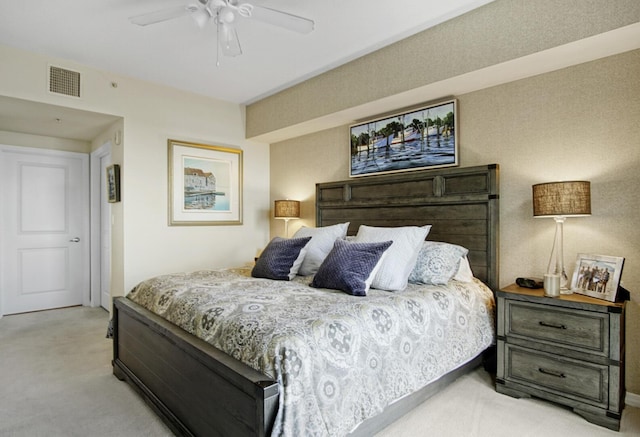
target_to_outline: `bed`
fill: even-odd
[[[425,369],[423,377],[398,377],[382,379],[377,387],[358,380],[346,390],[355,393],[357,407],[346,413],[343,406],[331,399],[306,400],[298,413],[290,408],[290,396],[306,391],[305,380],[277,373],[263,357],[269,354],[263,351],[252,354],[242,346],[244,340],[235,340],[232,348],[209,341],[207,330],[227,329],[251,333],[246,337],[255,337],[255,331],[245,329],[253,319],[249,316],[243,319],[246,323],[231,328],[217,327],[205,320],[202,312],[192,318],[193,302],[207,299],[201,289],[236,282],[243,284],[238,295],[229,297],[227,303],[238,301],[247,288],[254,289],[263,301],[253,307],[258,312],[273,297],[286,302],[296,300],[317,302],[321,309],[345,307],[347,301],[355,302],[356,310],[344,309],[347,316],[352,312],[365,314],[385,299],[397,300],[407,307],[424,293],[421,287],[412,285],[397,294],[371,289],[365,298],[350,296],[338,291],[309,287],[310,277],[297,277],[291,281],[264,281],[261,287],[246,268],[167,275],[149,280],[164,284],[168,290],[187,284],[191,287],[179,305],[145,294],[150,282],[136,288],[132,296],[114,299],[114,374],[134,387],[177,435],[294,435],[371,435],[396,419],[481,362],[483,353],[464,358],[444,374],[433,374]],[[467,258],[475,277],[470,287],[498,289],[498,165],[402,173],[316,184],[316,227],[329,227],[348,222],[348,235],[356,235],[362,225],[377,227],[432,226],[427,240],[447,242],[468,248]],[[342,368],[356,378],[365,371],[354,371],[342,355],[325,353],[331,363],[307,366],[316,379],[308,385],[334,387],[332,378],[343,377],[341,372],[321,371],[317,369]],[[295,330],[314,325],[317,333],[336,328],[321,321],[304,323],[306,315],[299,307],[282,311],[301,311],[297,318],[301,324]],[[386,353],[380,338],[360,338],[369,345],[369,356]],[[163,304],[184,308],[180,316],[161,317]],[[466,291],[459,283],[449,292],[449,284],[435,286],[434,295],[444,296],[459,287],[463,296]],[[406,349],[417,348],[410,338],[412,329],[420,336],[420,329],[406,325],[404,334]],[[400,368],[410,361],[430,362],[422,357],[397,361]],[[346,388],[335,385],[335,390],[324,390],[324,395],[335,395]],[[283,367],[296,368],[295,363],[308,363],[290,358]],[[381,399],[389,390],[395,392],[393,401]],[[300,416],[288,426],[282,416]],[[347,422],[335,424],[337,415],[348,416]],[[270,332],[269,344],[283,332]],[[318,423],[313,425],[313,411],[319,411]],[[480,334],[485,348],[489,345],[485,334]],[[393,387],[384,386],[389,380],[396,381]],[[466,321],[477,317],[457,315]],[[252,309],[250,301],[241,308]]]

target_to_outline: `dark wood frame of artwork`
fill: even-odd
[[[117,164],[112,164],[106,168],[107,188],[107,197],[109,203],[121,202],[120,170],[120,166]]]
[[[113,320],[114,334],[113,372],[118,378],[127,381],[148,403],[177,435],[200,435],[268,436],[278,408],[278,383],[125,298],[114,298]],[[498,232],[499,222],[498,165],[413,172],[320,184],[316,185],[317,226],[325,226],[350,220],[349,234],[354,234],[360,224],[376,226],[433,225],[428,239],[460,244],[470,249],[469,260],[475,275],[495,291],[498,287]],[[368,436],[388,425],[445,387],[463,374],[477,367],[484,358],[480,355],[465,365],[456,369],[416,392],[390,405],[380,414],[362,423],[351,435]]]
[[[450,99],[402,112],[383,116],[351,125],[349,129],[349,175],[355,177],[449,167],[459,165],[459,151],[457,110],[457,99]],[[419,134],[419,138],[405,138],[406,129],[412,128],[411,133]],[[427,122],[434,117],[439,121],[436,126]],[[447,115],[441,119],[442,111],[447,111]],[[447,120],[448,114],[452,114],[452,120]],[[447,142],[453,146],[446,147]]]

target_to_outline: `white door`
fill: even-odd
[[[89,302],[88,185],[88,155],[76,153],[4,146],[0,147],[1,183],[1,230],[2,250],[0,260],[0,280],[4,314],[10,314],[84,304]]]

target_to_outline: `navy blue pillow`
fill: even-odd
[[[269,243],[256,262],[251,274],[253,277],[280,280],[289,280],[296,276],[304,257],[305,252],[304,248],[312,237],[286,239],[279,237],[274,237]]]
[[[392,241],[368,243],[358,243],[341,240],[336,240],[333,247],[319,268],[313,279],[311,286],[321,288],[337,289],[356,296],[366,296],[375,269],[384,253],[391,246]]]

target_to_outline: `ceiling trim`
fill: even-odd
[[[505,62],[420,87],[374,101],[283,128],[248,138],[253,141],[265,143],[274,143],[332,128],[355,123],[359,120],[373,118],[378,115],[421,104],[448,96],[456,96],[577,65],[640,48],[640,22],[614,30]]]

